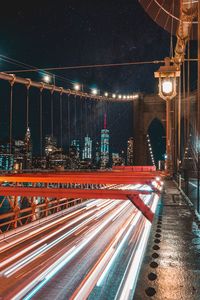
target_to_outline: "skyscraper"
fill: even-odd
[[[107,127],[106,112],[104,115],[104,129],[101,130],[101,168],[106,168],[108,166],[109,162],[109,130],[108,131]]]
[[[32,164],[32,146],[31,137],[30,128],[28,127],[25,135],[24,146],[24,154],[25,164],[25,168],[27,169],[31,168]]]
[[[91,138],[87,135],[84,139],[84,148],[82,154],[82,158],[83,160],[88,159],[90,159],[91,161],[92,157],[92,142]]]
[[[133,156],[133,152],[134,148],[133,147],[133,143],[134,141],[132,137],[130,137],[127,142],[127,165],[131,165],[130,166],[134,164]]]
[[[29,126],[26,131],[24,140],[16,140],[13,142],[13,146],[14,164],[14,169],[20,171],[18,170],[26,169],[30,169],[32,166],[32,146],[30,129]]]

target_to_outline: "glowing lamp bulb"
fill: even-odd
[[[92,89],[92,93],[93,95],[97,95],[97,89]]]
[[[74,90],[79,91],[80,89],[80,85],[79,84],[75,84],[74,86]]]
[[[106,91],[104,95],[106,97],[108,97],[108,93]]]
[[[46,75],[45,74],[43,78],[46,83],[49,83],[51,81],[51,77],[47,74]]]
[[[162,87],[163,93],[167,94],[171,94],[173,90],[173,86],[171,81],[169,80],[164,80],[162,84]]]

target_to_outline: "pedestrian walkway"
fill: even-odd
[[[180,192],[173,181],[166,181],[164,190],[160,204],[157,211],[153,226],[149,243],[140,274],[139,279],[134,298],[134,300],[144,300],[148,299],[163,300],[200,300],[200,230],[195,220],[194,216]]]

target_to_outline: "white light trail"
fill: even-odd
[[[42,247],[42,251],[43,252],[39,253],[37,251],[30,254],[25,258],[23,258],[17,262],[14,266],[15,267],[9,267],[3,272],[2,272],[5,276],[9,277],[29,263],[38,257],[38,255],[47,251],[66,238],[70,235],[74,233],[86,224],[88,223],[95,218],[95,216],[99,214],[98,212],[89,218],[88,218],[79,225],[75,227],[52,242],[48,244],[47,243],[45,247]],[[77,222],[86,217],[95,211],[96,210],[93,210],[83,214],[56,231],[37,242],[37,246],[38,245],[42,243],[48,239],[51,238],[56,235],[60,232],[75,224]],[[110,208],[114,207],[118,203],[111,203],[108,205],[109,209],[105,209],[105,207],[103,211],[107,212]],[[4,265],[11,261],[10,257],[7,262],[7,260],[3,261]],[[19,251],[18,256],[22,255],[21,251],[20,253]],[[24,248],[23,253],[24,255],[26,248],[25,250]]]
[[[16,295],[13,298],[13,300],[16,300],[21,298],[29,292],[32,287],[33,289],[27,296],[22,299],[24,300],[28,300],[32,298],[53,276],[58,272],[78,253],[98,234],[109,224],[115,215],[119,213],[119,211],[123,208],[119,207],[101,224],[97,227],[97,229],[92,231],[87,238],[86,238],[74,247],[72,251],[70,250],[65,254],[62,256],[52,265],[39,276],[33,280],[30,284],[23,289]],[[38,283],[40,283],[36,286],[34,286]]]
[[[138,212],[131,223],[131,225],[125,235],[121,242],[117,248],[117,251],[116,249],[115,253],[112,258],[109,262],[106,268],[99,279],[96,285],[98,287],[102,286],[103,282],[105,279],[108,273],[116,258],[122,249],[122,248],[127,240],[129,238],[130,234],[135,226],[139,220],[141,216],[141,212]]]

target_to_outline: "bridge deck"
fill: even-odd
[[[159,211],[155,219],[151,235],[151,241],[148,247],[140,275],[135,295],[134,300],[145,300],[150,298],[155,300],[166,299],[164,300],[182,299],[195,300],[200,299],[200,231],[194,219],[193,215],[186,205],[185,201],[174,184],[170,181],[165,182],[165,191]]]

